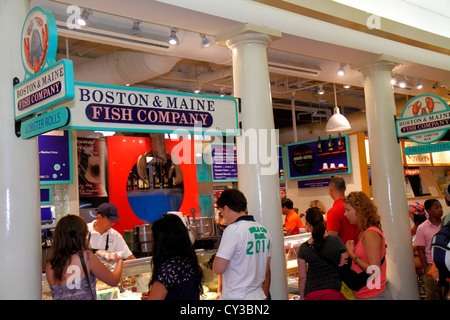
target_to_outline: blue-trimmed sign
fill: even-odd
[[[21,82],[14,87],[15,120],[19,119],[50,107],[57,106],[74,99],[74,84],[73,65],[71,60],[63,59],[52,66],[42,70],[35,75]]]
[[[400,138],[407,137],[411,140],[420,144],[424,144],[434,142],[442,138],[450,127],[450,108],[442,98],[431,94],[424,94],[415,97],[408,101],[402,112],[401,119],[397,120],[396,121],[397,136]]]
[[[318,141],[314,140],[291,144],[286,145],[286,151],[288,175],[288,179],[295,179],[317,177],[322,176],[328,176],[336,174],[347,174],[351,173],[351,162],[349,146],[348,135],[342,135],[343,142],[346,149],[339,151],[338,144],[338,137],[332,137],[333,149],[337,151],[320,153],[318,149]],[[325,149],[323,145],[321,149]]]
[[[236,145],[227,143],[221,144],[216,144],[212,143],[211,146],[212,171],[213,177],[213,182],[228,181],[238,181],[237,162]]]
[[[75,98],[68,105],[72,112],[71,123],[65,128],[81,130],[97,130],[147,132],[183,133],[217,135],[238,135],[238,126],[237,99],[230,97],[222,97],[165,91],[140,88],[135,88],[88,83],[81,83],[75,82]]]
[[[57,49],[57,27],[55,19],[51,11],[45,8],[37,7],[33,7],[28,14],[23,24],[21,36],[21,52],[22,62],[25,70],[28,75],[33,75],[38,73],[44,68],[53,64],[55,61]]]
[[[21,124],[21,137],[24,139],[30,138],[59,128],[64,126],[68,124],[70,120],[70,113],[69,109],[65,107],[62,107],[55,110],[45,113],[26,121]]]
[[[69,131],[54,130],[54,131],[38,136],[39,165],[40,171],[40,184],[69,184],[73,183],[72,145],[72,133]]]
[[[407,155],[414,155],[427,153],[442,152],[450,150],[450,142],[443,142],[441,143],[430,144],[405,147],[403,150],[404,154]]]

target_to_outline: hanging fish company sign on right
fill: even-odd
[[[404,108],[400,119],[396,121],[397,136],[400,138],[406,137],[415,142],[421,144],[430,144],[439,140],[445,135],[450,127],[450,108],[444,100],[436,95],[428,94],[424,94],[415,97],[409,101]],[[434,152],[439,152],[449,150],[447,147],[443,148],[436,143],[426,147],[426,152],[424,148],[416,148],[413,150],[404,149],[405,154],[416,154]],[[430,146],[434,146],[435,151],[430,150]],[[450,146],[447,142],[446,146]]]

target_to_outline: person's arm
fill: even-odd
[[[425,246],[417,246],[418,257],[420,262],[423,273],[425,273],[426,269],[427,269],[428,265],[425,253]]]
[[[299,276],[298,281],[298,286],[299,294],[301,299],[304,299],[305,293],[304,293],[306,281],[306,277],[307,265],[305,260],[303,259],[298,258],[297,260]]]
[[[268,257],[266,264],[266,268],[265,279],[262,285],[262,287],[267,299],[269,298],[269,293],[271,281],[271,274],[270,263],[271,257]]]
[[[227,267],[230,260],[229,260],[219,257],[216,255],[213,262],[213,272],[218,275],[222,275],[225,271]]]
[[[141,297],[141,300],[165,300],[166,297],[168,292],[166,288],[163,284],[158,281],[155,281],[151,287],[151,288],[147,293],[143,293]]]
[[[99,259],[96,255],[92,253],[88,250],[87,252],[90,256],[91,270],[94,275],[100,280],[106,284],[112,286],[117,286],[120,280],[122,272],[123,260],[116,253],[116,258],[118,258],[116,266],[114,270],[110,271]]]

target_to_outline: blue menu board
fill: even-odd
[[[314,140],[291,144],[286,145],[287,153],[287,159],[288,179],[294,179],[325,176],[329,176],[337,174],[346,174],[351,173],[351,166],[350,153],[347,135],[342,135],[340,144],[337,137],[331,137],[331,144],[334,151],[328,151],[328,138],[320,140],[320,151],[319,148],[319,140]]]
[[[214,182],[221,181],[237,181],[238,177],[237,170],[237,165],[236,146],[233,144],[211,144],[212,167],[213,179]]]
[[[66,130],[62,131],[58,130],[59,131],[54,131],[38,136],[38,142],[40,174],[40,184],[66,184],[73,183],[72,154],[71,132]]]

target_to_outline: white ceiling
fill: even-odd
[[[74,61],[75,77],[82,63],[94,66],[101,59],[117,51],[138,51],[179,58],[178,62],[167,72],[130,84],[136,86],[184,91],[191,91],[194,85],[198,83],[202,85],[202,93],[217,94],[223,89],[228,95],[232,95],[232,78],[230,74],[232,62],[228,48],[215,44],[207,48],[200,48],[200,33],[205,33],[212,41],[217,34],[240,26],[245,22],[261,22],[267,14],[266,10],[272,10],[252,1],[234,0],[219,3],[220,7],[202,6],[206,1],[190,0],[189,5],[198,11],[186,9],[177,5],[178,0],[155,1],[151,0],[74,0],[68,1],[30,0],[31,6],[39,6],[49,8],[58,20],[64,23],[71,15],[67,11],[68,4],[91,8],[95,12],[91,17],[91,29],[96,27],[125,32],[131,27],[133,19],[142,19],[142,29],[146,38],[151,32],[153,39],[161,41],[170,33],[169,26],[180,28],[178,34],[181,44],[165,51],[135,48],[128,44],[107,44],[103,41],[87,40],[74,32],[70,33],[63,25],[59,31],[58,59],[68,57]],[[319,76],[294,76],[279,72],[271,72],[271,86],[275,109],[281,105],[289,106],[291,96],[295,96],[296,104],[330,109],[334,106],[333,83],[337,84],[339,106],[345,107],[345,113],[364,109],[364,94],[361,74],[356,70],[351,70],[349,65],[372,57],[381,52],[370,49],[375,43],[359,46],[368,50],[355,49],[354,44],[343,45],[352,40],[344,36],[339,45],[315,39],[325,39],[330,35],[319,35],[320,30],[299,30],[305,27],[290,25],[283,27],[283,36],[271,44],[268,50],[269,62],[280,62],[287,65],[303,67],[320,70]],[[426,93],[432,93],[450,100],[448,85],[450,78],[449,67],[430,66],[419,62],[426,61],[426,57],[420,57],[421,51],[417,50],[417,60],[412,51],[404,53],[410,60],[405,59],[403,64],[394,69],[393,73],[406,77],[410,83],[406,89],[394,88],[396,96],[415,95]],[[278,111],[279,115],[275,115],[277,126],[290,126],[290,112]],[[335,75],[341,61],[346,64],[346,74],[343,78]],[[327,94],[321,96],[317,95],[316,91],[319,84],[323,84]],[[417,91],[412,84],[418,79],[423,83],[424,89]],[[350,89],[342,89],[344,84],[352,85]],[[312,118],[309,114],[304,121],[309,123]],[[307,27],[317,22],[310,19]],[[271,16],[278,12],[283,17],[279,11],[271,11]],[[110,27],[99,26],[107,23]],[[296,31],[289,32],[290,28]]]

